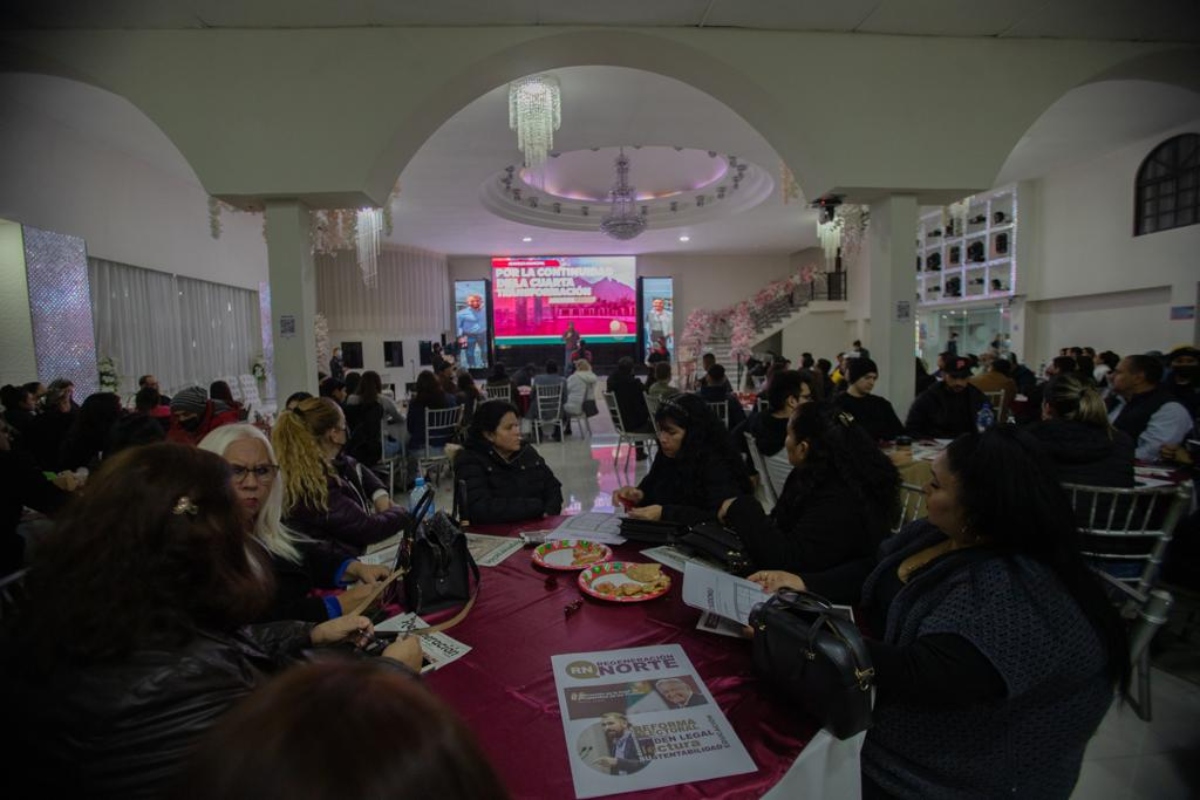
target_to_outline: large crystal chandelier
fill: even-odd
[[[611,192],[612,199],[610,213],[602,219],[600,230],[605,234],[617,240],[630,240],[641,234],[647,227],[646,215],[637,211],[636,191],[628,182],[630,160],[624,155],[622,147],[616,160],[616,182]]]
[[[357,262],[363,277],[364,284],[369,288],[375,288],[377,283],[377,262],[381,244],[381,237],[384,225],[383,211],[375,208],[364,208],[357,211],[356,218],[356,240]]]
[[[518,147],[524,155],[525,167],[536,168],[545,163],[548,153],[553,147],[553,132],[561,127],[561,112],[560,85],[558,79],[550,75],[544,74],[526,77],[509,84],[509,127],[518,133]]]

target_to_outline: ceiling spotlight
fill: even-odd
[[[683,235],[679,236],[679,241],[682,242],[689,242],[690,240],[690,236],[686,235]]]
[[[522,242],[527,243],[533,242],[533,238],[530,236],[526,236],[522,238]]]

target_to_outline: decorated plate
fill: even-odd
[[[660,563],[605,562],[586,568],[579,574],[578,581],[581,590],[591,596],[605,601],[626,603],[652,600],[665,594],[671,586],[670,578],[662,571]]]
[[[561,540],[544,543],[534,550],[533,561],[538,565],[549,569],[567,571],[577,571],[598,563],[606,561],[612,557],[612,550],[605,545],[585,540]]]

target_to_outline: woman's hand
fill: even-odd
[[[1187,450],[1182,444],[1169,444],[1163,445],[1160,449],[1160,456],[1165,461],[1172,461],[1176,463],[1187,465],[1193,463]]]
[[[619,505],[623,506],[627,509],[631,508],[643,500],[644,494],[641,490],[631,486],[623,486],[612,493],[611,501],[614,507]]]
[[[403,664],[415,672],[420,672],[423,660],[423,655],[419,636],[410,636],[402,639],[398,639],[391,644],[382,652],[382,656],[390,658]]]
[[[628,511],[628,516],[633,519],[637,519],[651,521],[657,521],[661,520],[663,509],[662,505],[651,505],[649,506],[633,508]]]
[[[802,591],[807,588],[800,576],[782,570],[763,570],[751,574],[747,579],[760,585],[767,592],[774,593],[780,589],[785,588]]]
[[[52,483],[60,489],[66,492],[74,492],[82,485],[75,473],[69,471],[65,471],[58,474]]]
[[[354,639],[363,634],[373,634],[373,626],[368,618],[361,616],[346,616],[324,622],[317,625],[310,631],[310,638],[314,646],[326,645]]]
[[[366,583],[359,583],[347,589],[336,597],[343,614],[347,613],[351,610],[356,608],[362,603],[370,597],[372,593],[376,591],[377,587],[372,584]]]
[[[738,498],[732,497],[725,500],[721,505],[718,511],[718,517],[721,522],[724,522],[728,511],[732,504]]]
[[[350,562],[343,574],[346,579],[356,580],[365,583],[377,583],[386,580],[391,573],[391,569],[382,565],[369,565],[356,560]]]
[[[374,508],[376,513],[381,513],[393,507],[394,504],[391,498],[385,494],[381,494],[374,498]]]

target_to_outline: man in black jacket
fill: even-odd
[[[905,427],[912,437],[953,439],[958,436],[975,430],[977,414],[986,401],[985,394],[968,382],[971,375],[969,359],[955,356],[946,359],[943,381],[932,386],[915,399],[909,410]]]
[[[1112,374],[1113,395],[1109,397],[1109,419],[1114,428],[1125,432],[1136,441],[1136,458],[1145,461],[1157,461],[1163,445],[1177,445],[1190,434],[1194,422],[1187,410],[1166,387],[1162,386],[1163,366],[1157,358],[1147,355],[1133,355],[1122,359]]]

